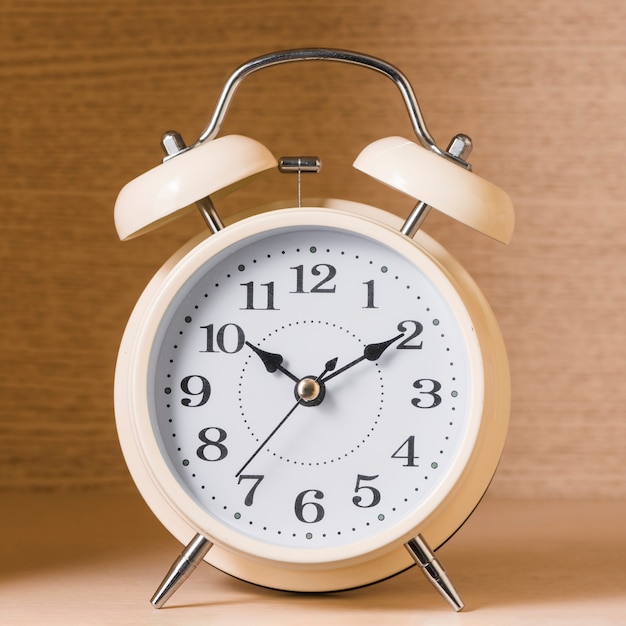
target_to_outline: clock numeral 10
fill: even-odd
[[[214,324],[199,327],[206,331],[206,349],[199,351],[201,352],[214,353],[219,351],[230,354],[234,354],[242,349],[245,343],[245,335],[243,329],[235,323],[227,323],[219,328],[214,335]]]

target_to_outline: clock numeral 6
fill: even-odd
[[[302,522],[311,524],[316,523],[322,520],[325,514],[324,508],[319,503],[311,501],[304,501],[308,494],[312,494],[313,498],[320,500],[324,498],[324,493],[318,490],[312,489],[301,492],[296,498],[294,507],[296,518]],[[309,519],[305,519],[305,508],[306,510],[306,514]]]

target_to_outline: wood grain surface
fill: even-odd
[[[514,389],[510,436],[492,491],[506,496],[622,497],[626,495],[626,383],[626,336],[626,180],[622,158],[626,145],[626,4],[619,0],[564,0],[334,1],[301,2],[220,0],[176,2],[132,0],[0,0],[0,216],[0,366],[0,490],[84,489],[131,485],[116,440],[112,403],[112,381],[117,348],[128,314],[149,278],[171,253],[203,227],[195,214],[140,239],[121,244],[114,233],[112,211],[117,193],[126,182],[160,162],[160,134],[173,127],[193,142],[208,121],[223,82],[240,62],[273,50],[310,46],[343,47],[379,56],[398,66],[411,80],[433,136],[444,148],[451,136],[462,131],[474,138],[473,171],[509,191],[517,210],[517,230],[508,249],[440,215],[429,216],[425,228],[465,264],[493,305],[509,347]],[[412,202],[350,168],[362,147],[381,137],[412,132],[394,84],[371,72],[329,63],[270,69],[249,78],[238,91],[222,133],[247,134],[265,143],[275,154],[318,154],[325,163],[321,174],[305,181],[305,194],[347,198],[375,204],[405,215]],[[223,215],[279,198],[295,198],[295,179],[275,174],[253,184],[222,202]]]

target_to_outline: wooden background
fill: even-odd
[[[161,161],[160,134],[173,127],[193,142],[207,123],[224,80],[242,61],[274,50],[312,46],[348,48],[381,57],[401,68],[413,84],[431,132],[443,148],[457,131],[472,135],[476,147],[471,158],[475,172],[509,191],[517,210],[517,231],[508,249],[440,215],[430,216],[425,227],[468,267],[494,307],[509,347],[514,387],[511,432],[492,492],[502,496],[622,497],[626,495],[625,341],[626,277],[626,181],[623,158],[626,148],[626,4],[621,0],[422,0],[214,1],[72,0],[0,0],[0,258],[0,490],[129,489],[131,484],[116,441],[112,403],[112,380],[118,343],[131,308],[150,276],[173,251],[203,227],[195,214],[138,240],[122,244],[115,237],[112,214],[115,197],[123,184]],[[351,169],[350,163],[366,144],[385,135],[412,135],[402,103],[392,83],[372,72],[334,64],[302,64],[266,70],[246,80],[237,94],[222,134],[244,133],[265,143],[276,154],[318,154],[325,164],[321,175],[305,180],[305,193],[365,201],[407,215],[411,201]],[[295,180],[274,174],[221,203],[224,215],[273,199],[295,197]]]

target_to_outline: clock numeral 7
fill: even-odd
[[[244,502],[245,506],[252,506],[256,490],[261,482],[265,477],[264,475],[240,475],[238,479],[238,484],[241,484],[242,480],[249,480],[253,481],[252,487],[251,487],[246,496]]]

